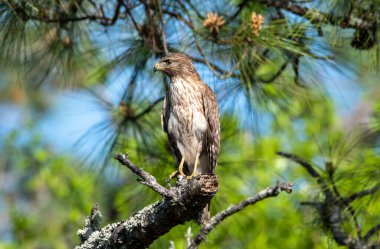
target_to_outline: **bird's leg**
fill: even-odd
[[[178,168],[179,173],[183,176],[185,176],[184,172],[183,171],[183,167],[185,159],[186,158],[182,157],[180,164]]]
[[[172,179],[178,175],[179,174],[183,176],[185,176],[184,172],[183,171],[183,166],[185,159],[182,157],[181,161],[177,170],[170,174],[168,178],[166,180],[167,183],[169,183],[171,179]]]
[[[197,154],[193,170],[192,174],[189,176],[187,176],[187,179],[191,179],[196,175],[198,163],[199,163],[199,157],[200,153],[197,153]]]

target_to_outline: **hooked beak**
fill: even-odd
[[[154,74],[156,71],[162,71],[163,69],[160,64],[161,63],[156,63],[156,64],[153,69]]]

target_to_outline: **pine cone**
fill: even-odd
[[[207,16],[208,17],[204,20],[203,25],[206,29],[207,27],[211,33],[215,35],[219,34],[219,28],[224,25],[225,21],[223,17],[224,16],[218,16],[218,14],[216,13],[208,13]]]
[[[250,24],[251,32],[257,36],[259,36],[260,32],[261,28],[262,30],[262,25],[264,22],[264,17],[262,15],[255,13],[257,12],[252,12],[251,17]]]

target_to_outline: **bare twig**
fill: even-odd
[[[221,68],[221,67],[214,63],[210,62],[208,62],[209,64],[214,70],[223,75],[226,75],[230,73],[226,71]],[[200,58],[192,56],[189,57],[195,62],[201,63],[207,66],[206,63],[205,59]],[[237,74],[233,74],[233,75],[230,76],[236,78],[239,76]]]
[[[278,155],[287,158],[299,164],[305,168],[311,176],[318,178],[322,178],[320,174],[316,171],[315,170],[307,161],[300,157],[296,155],[289,153],[279,151],[275,153]]]
[[[170,11],[172,10],[162,9],[163,13],[175,18],[181,21],[190,28],[193,29],[194,29],[194,25],[188,20],[184,18],[182,14],[176,12]]]
[[[303,166],[312,177],[316,178],[324,195],[324,200],[321,202],[303,202],[300,204],[312,206],[317,209],[325,226],[330,230],[334,239],[338,245],[346,246],[351,249],[368,248],[378,248],[369,242],[369,238],[380,229],[380,225],[374,227],[368,231],[366,235],[362,239],[361,233],[361,229],[355,217],[355,210],[348,204],[357,198],[363,197],[376,191],[380,186],[378,185],[374,186],[373,188],[356,193],[346,198],[341,197],[338,191],[332,192],[326,182],[318,172],[314,169],[310,163],[300,157],[293,154],[282,152],[277,152],[278,155],[289,159]],[[344,210],[348,210],[353,218],[358,234],[356,238],[343,229],[344,215]]]
[[[163,101],[164,97],[160,97],[151,104],[146,108],[138,114],[136,116],[132,117],[136,120],[140,118],[151,111],[156,105],[162,101]]]
[[[120,153],[118,153],[114,158],[120,162],[123,165],[127,167],[134,173],[138,175],[142,180],[139,180],[140,183],[147,186],[164,197],[169,198],[175,198],[175,195],[169,190],[164,187],[158,183],[154,177],[142,169],[139,168],[132,163],[129,159],[127,154],[124,155]]]
[[[191,30],[193,34],[195,43],[196,46],[203,59],[195,58],[193,58],[194,61],[204,63],[216,77],[222,80],[232,77],[236,77],[237,76],[233,73],[239,68],[240,65],[247,55],[248,49],[245,49],[242,56],[236,64],[236,65],[232,67],[232,69],[228,72],[224,70],[220,67],[208,61],[207,57],[205,53],[200,45],[198,40],[197,37],[197,33],[194,27],[195,27],[192,20],[191,16],[188,12],[185,6],[180,2],[178,2],[182,8],[185,13],[187,13],[188,19],[187,21],[182,15],[172,12],[168,11],[164,11],[168,14],[184,22]]]
[[[222,75],[215,71],[215,69],[209,62],[205,53],[201,47],[198,41],[195,33],[193,33],[195,41],[196,46],[203,58],[203,60],[207,66],[214,75],[221,80],[224,80],[233,76],[235,71],[240,67],[240,65],[245,58],[247,54],[248,50],[246,48],[243,53],[243,54],[237,63],[232,67],[230,71]]]
[[[300,79],[299,74],[300,57],[300,56],[297,55],[297,57],[296,55],[292,61],[292,65],[294,73],[294,80],[295,84],[302,87],[304,85],[300,84],[299,79]]]
[[[292,183],[286,182],[277,182],[276,186],[269,187],[261,191],[256,195],[240,202],[240,203],[233,205],[229,207],[225,210],[217,214],[211,219],[209,223],[205,224],[187,248],[190,249],[196,249],[199,244],[204,241],[207,235],[219,224],[225,219],[230,216],[242,210],[249,205],[253,205],[258,202],[267,198],[278,196],[281,191],[284,191],[288,193],[292,193]]]
[[[379,224],[377,225],[376,225],[369,230],[364,237],[364,240],[368,241],[372,235],[373,236],[377,231],[380,231],[380,224]]]
[[[358,238],[361,238],[362,236],[361,231],[361,227],[356,216],[356,213],[354,209],[350,204],[350,203],[344,200],[341,195],[336,184],[334,177],[335,172],[334,167],[332,162],[326,162],[326,166],[328,173],[328,178],[329,182],[331,185],[337,200],[344,206],[346,207],[354,222],[357,233]]]
[[[276,79],[281,75],[288,65],[290,61],[288,60],[284,62],[278,70],[278,71],[273,74],[270,78],[266,79],[265,79],[261,77],[260,77],[258,81],[264,83],[270,83],[274,81]]]
[[[162,42],[164,50],[165,55],[167,55],[169,54],[169,50],[168,49],[166,35],[165,31],[166,27],[163,17],[163,14],[161,5],[160,0],[156,0],[156,5],[158,9],[159,17],[161,24],[161,32]]]
[[[249,1],[247,0],[243,0],[238,6],[238,8],[234,14],[230,17],[228,21],[235,19],[241,12],[246,5]]]
[[[99,205],[98,204],[94,204],[91,210],[91,213],[89,217],[85,220],[85,224],[83,228],[78,230],[77,234],[80,238],[81,242],[81,244],[85,242],[90,236],[93,232],[100,230],[100,226],[102,219],[102,215],[99,209]]]
[[[353,201],[359,198],[361,198],[374,193],[380,189],[380,183],[378,184],[377,184],[373,187],[369,189],[365,189],[365,190],[355,193],[348,197],[344,198],[343,197],[343,201],[348,202],[348,203]]]
[[[335,25],[339,26],[343,28],[366,29],[371,29],[375,24],[375,22],[369,22],[363,19],[350,15],[343,17],[338,17],[333,14],[329,14],[317,11],[318,10],[312,10],[302,6],[294,4],[292,1],[286,0],[279,1],[267,0],[260,0],[259,2],[268,6],[279,8],[286,10],[296,15],[301,16],[307,19],[312,23],[322,23]]]
[[[317,179],[317,181],[326,197],[327,201],[330,201],[335,202],[335,198],[334,195],[321,175],[314,169],[312,165],[302,158],[296,155],[289,153],[278,151],[280,152],[276,152],[277,155],[287,158],[299,164],[306,169],[309,174],[313,177]]]
[[[57,18],[51,18],[48,16],[39,15],[37,16],[29,13],[20,5],[11,1],[7,1],[12,10],[18,15],[22,17],[22,19],[27,20],[32,20],[47,23],[64,23],[82,21],[86,20],[95,21],[99,21],[101,25],[106,26],[112,26],[119,19],[120,9],[123,4],[123,0],[118,0],[118,1],[115,7],[114,13],[112,17],[105,17],[104,13],[98,14],[100,13],[91,14],[80,16],[69,16],[61,15]]]
[[[341,204],[335,196],[328,186],[326,182],[323,178],[312,166],[312,165],[302,158],[296,155],[290,153],[282,152],[277,152],[276,154],[283,157],[287,158],[297,163],[306,169],[307,171],[312,177],[317,179],[317,181],[320,186],[325,198],[324,202],[321,203],[320,207],[321,213],[321,217],[324,223],[331,231],[336,242],[341,245],[347,245],[353,241],[341,228],[341,223],[342,211]]]
[[[120,10],[122,5],[123,5],[123,0],[118,0],[116,5],[113,17],[105,22],[101,22],[102,25],[107,26],[111,26],[116,23],[117,20],[120,14]]]
[[[205,18],[198,10],[190,0],[185,0],[193,11],[194,11],[199,19],[204,20]],[[185,6],[179,1],[178,1],[181,6],[182,4],[183,8]]]

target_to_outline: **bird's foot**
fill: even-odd
[[[195,172],[192,172],[194,173],[189,176],[186,176],[187,181],[188,180],[192,180],[191,179],[196,176]]]
[[[166,183],[169,183],[171,179],[172,179],[178,176],[180,173],[177,169],[176,171],[172,172],[166,179]]]
[[[189,180],[190,180],[197,175],[197,169],[199,161],[199,152],[196,157],[196,158],[193,170],[191,175],[190,176],[186,176],[186,179]]]

